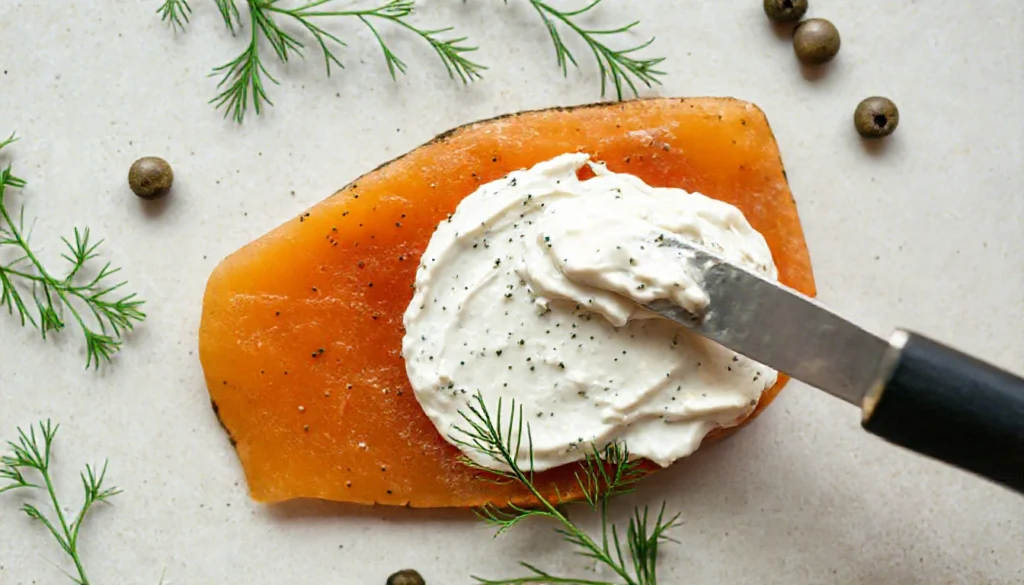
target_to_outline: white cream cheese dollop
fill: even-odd
[[[659,245],[662,237],[679,237],[711,249],[731,261],[775,279],[778,275],[765,239],[751,227],[737,207],[675,188],[652,188],[633,175],[610,172],[584,154],[566,154],[484,185],[462,201],[451,217],[439,225],[421,259],[412,300],[404,316],[403,357],[416,398],[439,431],[451,442],[474,395],[480,393],[493,416],[499,398],[521,405],[532,435],[536,471],[583,459],[593,445],[602,448],[612,442],[624,442],[632,454],[665,465],[694,452],[713,428],[736,425],[750,414],[764,390],[776,383],[777,373],[640,307],[656,299],[667,299],[693,310],[709,303],[700,278],[681,251],[674,254]],[[478,452],[464,449],[466,455],[482,465],[500,469],[505,465]],[[589,163],[597,176],[580,181],[576,171]]]

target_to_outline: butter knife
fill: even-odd
[[[814,299],[732,263],[709,250],[677,238],[661,237],[658,243],[693,268],[695,278],[711,300],[704,308],[691,312],[664,299],[644,306],[726,347],[862,409],[862,427],[882,439],[1024,493],[1024,379],[912,331],[898,329],[886,340],[847,320]]]

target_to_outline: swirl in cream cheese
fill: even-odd
[[[650,187],[634,175],[610,172],[584,154],[566,154],[484,185],[462,201],[453,215],[437,227],[421,259],[414,296],[404,316],[403,357],[416,398],[439,431],[451,441],[473,396],[479,392],[492,412],[500,398],[520,404],[532,433],[534,469],[541,470],[583,459],[594,444],[599,448],[613,442],[624,442],[632,454],[665,465],[694,452],[711,429],[737,424],[749,415],[765,389],[776,383],[777,373],[644,309],[641,305],[666,298],[692,311],[709,302],[695,268],[657,244],[663,237],[678,237],[712,249],[728,260],[772,278],[778,277],[767,243],[734,206],[682,189]],[[501,469],[504,464],[473,450],[464,453],[482,465]],[[596,177],[580,181],[576,172],[589,163]]]

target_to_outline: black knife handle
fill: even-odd
[[[890,351],[878,383],[865,398],[863,428],[888,441],[987,478],[1024,494],[1024,379],[917,334],[899,330],[892,338]]]

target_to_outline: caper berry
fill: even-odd
[[[820,65],[831,61],[839,51],[841,42],[839,32],[835,26],[828,20],[817,18],[802,21],[796,28],[794,32],[793,42],[796,55],[801,62],[810,65]]]
[[[808,8],[808,4],[807,0],[764,0],[763,4],[765,12],[768,18],[776,22],[793,22],[798,20],[804,16]]]
[[[857,131],[864,138],[880,138],[890,135],[897,127],[899,123],[899,113],[895,104],[889,99],[877,96],[873,96],[862,100],[855,109],[854,116],[854,124]]]
[[[425,585],[425,582],[423,578],[417,571],[410,569],[406,569],[397,572],[388,577],[386,585]]]
[[[148,200],[158,199],[166,195],[171,187],[174,178],[171,166],[163,158],[153,157],[144,157],[135,161],[130,168],[128,178],[130,188],[138,197]]]

